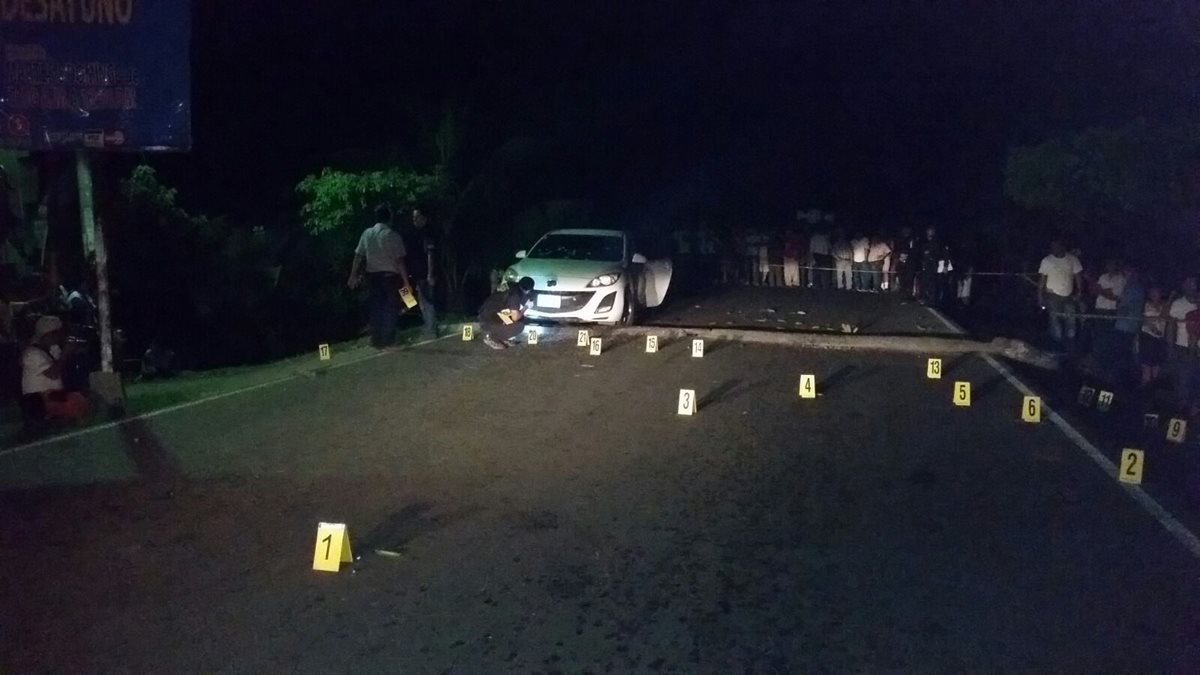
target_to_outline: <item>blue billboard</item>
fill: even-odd
[[[191,147],[190,57],[191,4],[189,0],[0,0],[0,146],[29,150],[93,148],[104,150],[185,150]]]

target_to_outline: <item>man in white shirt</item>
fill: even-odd
[[[387,206],[378,206],[375,211],[376,224],[364,231],[359,240],[347,285],[353,290],[361,284],[365,272],[369,287],[369,303],[371,338],[372,345],[381,349],[389,346],[394,342],[399,306],[399,293],[402,286],[413,292],[405,262],[406,251],[402,237],[391,226],[392,213]]]
[[[1188,315],[1200,308],[1200,293],[1197,289],[1197,281],[1193,276],[1184,279],[1181,285],[1182,295],[1170,303],[1167,314],[1170,318],[1167,328],[1168,342],[1171,346],[1168,356],[1168,367],[1171,375],[1175,382],[1177,393],[1181,398],[1187,400],[1190,388],[1196,337],[1191,334],[1186,323]]]
[[[877,292],[887,289],[884,280],[885,262],[891,254],[891,248],[881,236],[876,235],[870,239],[870,243],[867,254],[868,283],[866,290]]]
[[[864,291],[868,289],[869,280],[869,273],[867,263],[867,257],[870,245],[870,240],[864,235],[860,233],[851,242],[853,270],[854,289],[858,291]]]
[[[1051,252],[1040,263],[1039,303],[1049,312],[1049,330],[1051,338],[1069,350],[1073,345],[1075,334],[1075,304],[1082,287],[1082,265],[1077,257],[1067,252],[1062,240],[1056,240],[1051,243]]]
[[[828,288],[832,286],[830,282],[832,278],[833,259],[830,238],[827,232],[818,227],[810,237],[809,250],[813,267],[809,282],[809,287]]]
[[[1185,323],[1188,314],[1200,307],[1200,296],[1197,291],[1197,282],[1195,278],[1189,277],[1184,279],[1181,288],[1183,294],[1169,304],[1168,315],[1172,320],[1168,328],[1168,332],[1171,344],[1175,345],[1175,351],[1185,355],[1193,345]]]

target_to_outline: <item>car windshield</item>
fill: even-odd
[[[527,255],[528,258],[557,259],[617,262],[623,258],[623,238],[619,236],[575,234],[551,234],[542,238]]]

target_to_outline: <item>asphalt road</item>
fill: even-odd
[[[609,339],[598,358],[561,341],[497,352],[451,339],[0,458],[0,546],[4,559],[0,670],[11,672],[399,672],[428,673],[926,671],[1196,672],[1200,665],[1200,562],[1058,430],[1018,420],[1021,396],[988,365],[973,356],[947,362],[945,380],[927,381],[921,359],[856,352],[808,352],[735,343],[709,345],[704,359],[693,359],[682,341],[645,355],[642,344]],[[346,522],[358,561],[336,575],[310,570],[317,521]],[[675,414],[678,389],[696,389],[701,407],[694,418]],[[795,391],[800,373],[815,373],[822,396],[803,402]],[[974,383],[971,407],[950,404],[955,379]]]

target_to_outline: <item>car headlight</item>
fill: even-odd
[[[620,273],[612,273],[598,276],[589,282],[588,287],[605,287],[614,285],[620,278]]]
[[[518,281],[518,274],[515,269],[510,267],[505,271],[504,276],[504,280],[509,281]]]

